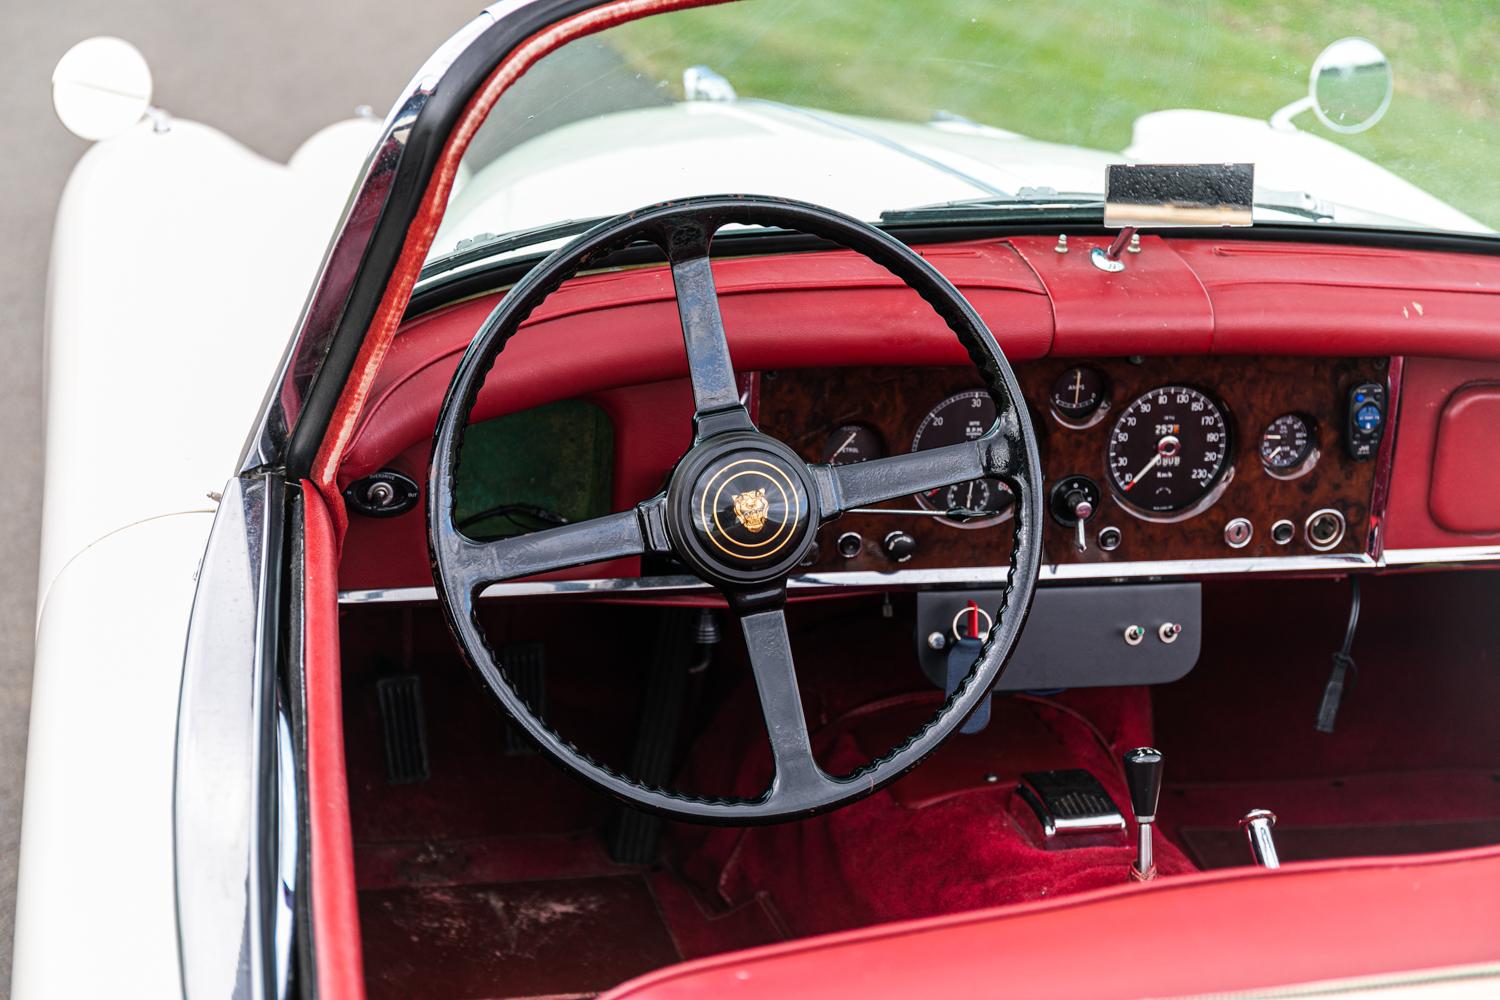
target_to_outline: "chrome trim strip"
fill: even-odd
[[[1351,552],[1318,555],[1051,565],[1041,567],[1040,584],[1091,581],[1198,578],[1232,574],[1271,575],[1313,575],[1371,571],[1382,566],[1369,556]],[[816,591],[836,589],[883,590],[917,590],[1001,585],[1009,573],[1004,565],[960,568],[894,570],[890,572],[838,571],[796,574],[788,580],[789,591]],[[561,596],[664,596],[714,593],[713,589],[692,576],[523,581],[494,584],[484,590],[482,598]],[[340,591],[340,604],[403,603],[436,602],[434,587],[415,587]],[[1500,548],[1491,557],[1500,560]]]
[[[424,62],[384,120],[383,131],[367,158],[330,241],[276,375],[270,385],[254,429],[241,456],[240,468],[243,474],[276,463],[301,412],[309,392],[335,337],[354,283],[361,271],[365,254],[389,196],[401,160],[418,117],[451,65],[481,34],[496,22],[497,12],[510,13],[533,0],[509,0],[486,9],[448,39]]]
[[[1404,356],[1393,356],[1389,359],[1386,384],[1387,390],[1386,432],[1377,453],[1366,540],[1366,552],[1379,560],[1384,546],[1384,531],[1394,465],[1396,442],[1400,427],[1400,411],[1404,370]]]
[[[279,616],[282,599],[280,550],[284,512],[282,483],[270,477],[228,481],[203,557],[187,635],[178,718],[173,800],[174,862],[183,996],[255,999],[273,996],[276,968],[274,955],[277,809],[275,703]]]
[[[1500,544],[1491,543],[1483,545],[1404,549],[1385,549],[1382,564],[1390,566],[1439,566],[1449,564],[1500,563]]]

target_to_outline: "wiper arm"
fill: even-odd
[[[566,221],[500,235],[483,234],[460,241],[453,252],[429,261],[421,270],[418,280],[423,280],[493,256],[534,245],[579,235],[608,220],[609,215],[591,218]]]
[[[1050,189],[1024,188],[1014,196],[976,198],[886,211],[881,213],[881,221],[894,224],[911,223],[1022,221],[1050,218],[1071,221],[1102,223],[1105,201],[1097,195],[1054,192]],[[1336,218],[1333,204],[1306,192],[1276,191],[1262,190],[1252,206],[1321,222],[1329,222]]]
[[[1058,218],[1065,221],[1102,222],[1104,201],[1098,194],[1061,193],[1049,188],[1023,188],[1012,196],[976,198],[883,211],[880,220],[886,224],[956,222],[1021,221]]]

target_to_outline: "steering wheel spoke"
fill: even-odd
[[[785,810],[794,811],[802,804],[811,804],[821,800],[835,780],[821,769],[814,759],[802,704],[783,609],[777,607],[742,615],[741,623],[775,765],[775,773],[767,800]]]
[[[669,550],[662,518],[665,497],[658,496],[626,511],[521,535],[479,542],[455,532],[450,536],[454,541],[455,567],[460,571],[465,590],[472,595],[489,584],[556,571],[590,563]]]
[[[663,242],[669,259],[695,403],[695,420],[700,438],[724,430],[753,428],[748,413],[742,402],[728,346],[709,256],[712,228],[698,219],[679,220],[664,233]]]
[[[952,735],[998,679],[1026,617],[1042,559],[1042,478],[1035,437],[1015,375],[980,315],[932,264],[890,234],[818,206],[750,195],[719,195],[653,205],[602,223],[547,258],[511,288],[480,328],[454,373],[438,419],[428,477],[428,537],[439,601],[463,652],[510,714],[549,756],[585,780],[631,804],[678,820],[745,825],[807,817],[853,801],[888,785]],[[474,599],[487,584],[648,553],[668,554],[726,595],[741,623],[776,771],[769,790],[757,798],[726,799],[668,791],[622,774],[591,758],[549,727],[507,680],[474,608]],[[464,434],[486,376],[507,342],[549,295],[585,267],[644,239],[663,248],[675,288],[694,401],[694,445],[668,472],[665,493],[628,511],[509,539],[480,543],[461,534],[454,522],[454,486]],[[1014,489],[1011,568],[996,620],[965,685],[913,736],[848,779],[828,775],[816,764],[784,617],[786,579],[810,550],[822,522],[851,510],[979,478],[1000,478]],[[849,466],[806,465],[794,449],[756,431],[740,395],[710,260],[710,244],[718,228],[732,223],[795,230],[851,249],[884,268],[924,299],[966,348],[986,389],[998,403],[996,425],[975,441]]]
[[[996,474],[988,460],[991,448],[998,438],[988,435],[977,440],[875,460],[838,466],[814,465],[809,467],[819,491],[822,516],[827,520],[850,510],[921,493],[969,480]]]

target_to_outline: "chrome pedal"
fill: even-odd
[[[1018,790],[1019,797],[1027,806],[1036,826],[1031,832],[1040,845],[1050,849],[1118,844],[1126,829],[1125,818],[1098,780],[1084,768],[1023,773]]]

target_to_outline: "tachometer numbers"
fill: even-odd
[[[995,424],[996,414],[993,402],[985,390],[971,390],[948,397],[926,414],[915,432],[911,448],[915,452],[976,440]],[[980,478],[932,490],[914,497],[921,507],[937,512],[963,511],[963,517],[942,518],[943,523],[963,527],[979,527],[995,523],[1010,515],[1014,498],[1008,486],[998,479]]]

